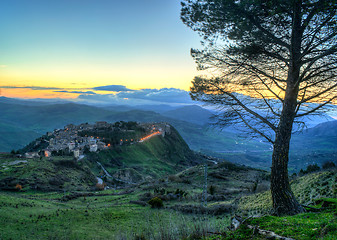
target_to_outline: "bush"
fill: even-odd
[[[335,163],[331,161],[326,161],[328,162],[323,163],[322,168],[325,169],[335,168],[336,167]]]
[[[210,187],[209,185],[208,192],[209,194],[214,195],[216,188],[215,186],[211,185]]]
[[[72,160],[58,160],[60,161],[55,161],[53,162],[55,166],[66,168],[81,169],[81,168],[77,163],[76,161]]]
[[[21,191],[22,189],[22,185],[18,184],[16,184],[15,188],[17,191]]]
[[[153,208],[162,208],[164,206],[163,203],[162,199],[159,198],[159,197],[155,197],[153,198],[148,202],[151,206]]]
[[[168,175],[168,179],[170,182],[174,182],[181,183],[182,181],[182,179],[178,176],[174,175],[170,175],[169,177]]]
[[[95,187],[96,187],[97,190],[102,191],[105,189],[106,185],[105,183],[99,184],[101,183],[97,183]]]
[[[299,173],[300,176],[304,176],[302,175],[306,174],[318,171],[320,170],[320,167],[316,164],[311,164],[313,165],[308,165],[306,170],[301,169]]]
[[[321,170],[320,169],[320,167],[316,164],[311,164],[313,165],[308,165],[306,171],[306,173],[310,173],[313,172]]]

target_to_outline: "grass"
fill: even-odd
[[[209,214],[186,214],[180,211],[171,210],[176,206],[184,207],[200,205],[202,188],[202,172],[200,167],[193,167],[177,175],[171,176],[167,180],[144,184],[121,190],[108,190],[101,192],[90,192],[90,196],[82,196],[65,201],[63,197],[73,193],[50,192],[46,193],[33,191],[19,192],[0,192],[0,239],[133,239],[183,239],[187,240],[198,239],[264,239],[243,225],[238,231],[232,232],[226,231],[229,224],[229,214],[225,213],[217,216]],[[318,208],[326,206],[331,208],[315,213],[308,212],[294,216],[280,217],[267,216],[249,219],[247,223],[265,230],[273,231],[280,235],[300,239],[333,239],[337,234],[337,198],[326,198],[321,201],[311,200]],[[265,173],[260,171],[234,166],[228,163],[222,163],[217,165],[209,166],[209,182],[216,185],[216,193],[233,197],[224,201],[210,201],[208,205],[209,209],[221,205],[232,205],[234,199],[240,196],[240,193],[230,193],[227,189],[245,185],[249,186],[253,183],[248,180]],[[305,193],[314,183],[321,188],[328,188],[335,179],[335,171],[328,171],[310,174],[294,180],[292,185],[297,195]],[[151,209],[149,205],[143,206],[136,204],[144,195],[150,193],[154,196],[154,189],[163,189],[167,192],[173,192],[178,188],[189,193],[186,198],[164,201],[165,209]],[[255,215],[267,210],[271,205],[269,192],[261,193],[244,196],[239,203],[237,213],[246,211],[250,215]],[[221,173],[228,178],[222,181],[218,178]],[[193,180],[189,184],[186,179]],[[225,232],[226,236],[219,235]],[[242,195],[243,189],[239,189]]]
[[[296,239],[304,239],[302,240],[311,239],[336,239],[337,233],[337,199],[326,199],[323,200],[331,203],[335,206],[331,209],[313,213],[309,212],[293,216],[277,217],[272,216],[268,216],[252,219],[247,221],[247,224],[260,227],[260,229],[272,231],[279,235]],[[244,227],[238,230],[239,234],[248,237],[253,235],[253,231]],[[319,204],[315,206],[320,207]]]
[[[270,231],[280,236],[286,237],[299,240],[309,240],[313,239],[332,240],[336,239],[337,233],[337,198],[326,198],[316,202],[318,203],[313,206],[320,209],[324,204],[330,206],[318,212],[308,212],[292,216],[277,217],[273,216],[264,216],[247,219],[236,231],[228,231],[222,236],[212,236],[207,238],[207,240],[220,240],[243,239],[241,240],[250,239],[269,239],[267,236],[258,234],[258,232],[248,228],[248,225],[264,230]]]
[[[218,218],[199,215],[185,215],[166,209],[159,210],[128,203],[136,197],[132,194],[122,195],[114,195],[116,191],[110,190],[104,192],[105,196],[101,196],[97,194],[93,196],[79,198],[66,202],[59,201],[60,193],[54,193],[40,194],[34,193],[0,193],[0,239],[135,239],[136,236],[148,239],[180,239],[196,233],[200,234],[209,230],[219,229],[228,224],[228,217],[224,217]]]
[[[308,174],[301,177],[294,178],[291,182],[291,187],[297,199],[300,203],[305,205],[312,204],[318,199],[325,197],[337,198],[337,170],[327,170]],[[243,196],[240,200],[238,206],[238,210],[241,214],[248,215],[257,213],[262,214],[269,213],[272,207],[271,195],[270,191],[268,191],[248,196]]]
[[[42,158],[30,159],[10,157],[10,155],[5,158],[0,158],[0,187],[7,190],[14,189],[15,185],[18,184],[22,185],[24,190],[39,189],[43,191],[51,191],[88,190],[92,188],[96,182],[96,178],[91,172],[89,168],[85,165],[74,162],[72,157],[52,157],[52,159]]]

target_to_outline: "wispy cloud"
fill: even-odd
[[[9,66],[6,65],[0,65],[0,68],[5,68]]]
[[[59,91],[55,91],[53,92],[65,93],[69,93],[82,94],[86,94],[95,95],[96,93],[92,91],[75,91],[61,90],[57,90]]]
[[[0,86],[0,88],[13,89],[24,89],[39,90],[55,90],[62,89],[64,88],[49,87],[33,86]]]
[[[123,85],[107,85],[105,86],[99,86],[91,88],[65,88],[51,87],[31,86],[0,86],[0,88],[15,89],[22,89],[41,90],[59,90],[54,92],[74,93],[78,93],[80,94],[84,93],[91,94],[95,94],[93,91],[103,91],[120,92],[131,92],[135,90],[130,89]],[[94,90],[92,91],[87,91],[88,90]]]
[[[104,91],[121,92],[129,91],[133,91],[135,90],[129,89],[125,86],[123,85],[107,85],[105,86],[100,86],[92,88],[93,90],[100,91]]]

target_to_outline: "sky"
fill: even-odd
[[[47,0],[2,0],[0,11],[0,31],[2,36],[0,40],[0,82],[1,96],[19,98],[50,98],[73,99],[80,101],[106,102],[113,101],[121,102],[130,100],[139,101],[170,101],[170,97],[176,97],[178,102],[183,101],[189,101],[188,91],[194,76],[198,75],[195,64],[190,55],[190,49],[200,47],[200,37],[181,22],[180,17],[180,0],[174,0]]]

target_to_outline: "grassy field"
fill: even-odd
[[[109,191],[100,192],[90,196],[82,197],[67,201],[60,201],[65,194],[55,193],[0,193],[0,239],[151,239],[181,239],[192,234],[199,235],[207,231],[214,231],[225,228],[229,222],[228,216],[217,217],[204,215],[184,214],[168,209],[153,209],[148,206],[142,206],[130,203],[130,201],[137,198],[137,194],[124,194],[118,191],[108,190]]]
[[[202,166],[197,166],[186,170],[176,175],[171,175],[166,179],[141,184],[118,190],[111,189],[97,192],[38,192],[34,191],[8,192],[0,192],[0,239],[175,239],[264,239],[254,231],[244,225],[234,232],[228,231],[231,215],[238,214],[244,217],[259,215],[263,217],[252,218],[246,221],[247,225],[257,226],[262,229],[272,231],[280,235],[300,239],[335,239],[337,232],[337,200],[333,198],[318,200],[323,197],[334,196],[335,192],[337,174],[335,170],[314,173],[292,180],[292,186],[298,199],[303,203],[311,205],[322,210],[314,213],[310,212],[288,217],[275,217],[267,215],[271,207],[270,193],[258,189],[263,186],[261,181],[268,176],[263,172],[226,163],[209,166],[209,186],[214,186],[213,194],[209,193],[207,208],[202,207]],[[164,208],[158,209],[151,208],[147,201],[157,195],[164,200]],[[178,190],[183,193],[180,197],[169,197]],[[259,180],[254,182],[248,179],[255,179]]]
[[[210,195],[210,197],[223,195],[233,196],[226,200],[209,199],[207,208],[199,207],[203,202],[201,198],[202,190],[200,186],[202,181],[202,171],[197,167],[191,168],[169,178],[163,182],[157,181],[117,190],[112,189],[95,192],[38,192],[34,191],[16,192],[0,192],[0,239],[138,239],[183,239],[187,240],[198,239],[218,240],[241,239],[266,239],[246,225],[254,226],[260,229],[272,231],[279,235],[299,239],[334,239],[337,234],[337,198],[321,198],[329,195],[333,196],[337,173],[333,170],[309,174],[293,180],[292,187],[300,201],[306,204],[310,203],[314,207],[321,210],[317,212],[308,212],[294,216],[278,217],[266,215],[271,208],[270,192],[252,193],[241,197],[239,192],[236,196],[234,187],[240,192],[244,190],[237,188],[248,180],[243,180],[244,176],[248,179],[254,177],[254,171],[228,164],[223,164],[219,169],[216,165],[209,166],[210,178],[210,184],[216,184],[215,179],[219,180],[217,187],[218,195]],[[244,218],[250,216],[261,216],[248,219],[237,231],[229,231],[230,217],[234,214],[240,214]],[[145,202],[155,196],[159,196],[164,199],[164,208],[158,209],[152,208]],[[168,199],[170,193],[179,188],[184,192],[188,192],[187,196],[180,198]],[[218,209],[231,203],[232,209],[218,214],[212,210]],[[229,177],[222,182],[218,179],[221,172]],[[235,208],[235,201],[240,198]],[[207,209],[206,211],[197,211],[201,209]],[[192,207],[196,212],[190,211]],[[227,173],[234,172],[231,176]],[[219,189],[223,185],[225,189]],[[247,182],[247,187],[251,185]],[[230,188],[233,192],[229,193]],[[190,179],[192,183],[186,180]]]

